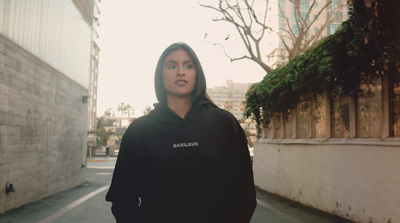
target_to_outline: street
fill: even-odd
[[[73,189],[59,193],[5,213],[0,218],[0,223],[69,223],[73,222],[86,223],[102,223],[115,222],[110,210],[111,204],[104,200],[112,175],[114,165],[116,158],[99,158],[89,160],[87,164],[86,179],[85,183]],[[265,222],[279,223],[346,223],[350,222],[334,216],[330,215],[308,208],[296,203],[272,195],[258,189],[257,194],[257,208],[250,223],[267,223]]]

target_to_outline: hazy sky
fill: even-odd
[[[102,116],[107,108],[113,108],[118,116],[117,106],[122,102],[129,104],[135,109],[134,117],[142,116],[145,107],[157,102],[154,91],[154,72],[157,61],[163,50],[174,42],[185,42],[191,46],[199,57],[205,72],[208,87],[222,86],[227,78],[239,83],[260,82],[265,73],[258,65],[249,60],[234,62],[229,61],[221,47],[213,45],[210,41],[223,43],[225,37],[230,33],[230,38],[234,40],[225,48],[234,55],[243,56],[243,45],[240,38],[235,37],[231,24],[211,21],[213,17],[211,9],[202,8],[196,0],[157,0],[147,1],[125,0],[102,0],[99,5],[101,13],[99,17],[100,26],[98,30],[100,35],[98,42],[100,49],[99,79],[98,92],[98,116]],[[207,39],[203,38],[207,32]]]

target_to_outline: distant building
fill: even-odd
[[[227,80],[224,86],[215,86],[217,87],[207,89],[207,93],[211,98],[215,104],[219,107],[229,111],[239,120],[243,119],[245,95],[247,91],[251,85],[251,83],[235,83],[231,80]]]
[[[110,131],[114,133],[108,138],[107,145],[109,148],[109,155],[117,155],[119,151],[120,145],[121,140],[123,135],[128,127],[135,119],[136,118],[124,117],[102,117],[105,121],[105,126],[106,131]],[[105,150],[102,146],[96,151],[96,155],[105,155]]]
[[[86,150],[88,114],[88,98],[89,74],[91,47],[93,0],[0,0],[0,7],[0,158],[0,214],[15,208],[42,198],[81,185],[85,180]],[[17,193],[6,193],[5,186],[12,184]]]
[[[136,118],[126,117],[106,117],[105,116],[101,117],[105,120],[105,127],[107,127],[107,131],[109,129],[114,131],[114,133],[117,128],[127,128],[135,119]]]
[[[217,87],[207,89],[207,93],[213,101],[217,106],[226,110],[230,112],[238,119],[246,133],[247,137],[248,135],[249,146],[253,147],[252,146],[255,140],[256,130],[254,123],[251,122],[251,120],[244,120],[243,115],[245,107],[245,96],[247,91],[251,85],[251,83],[235,83],[231,80],[227,80],[224,86],[215,86]]]

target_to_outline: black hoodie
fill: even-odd
[[[214,106],[207,101],[202,101],[192,106],[184,120],[166,106],[157,104],[150,114],[137,119],[129,127],[123,137],[110,188],[105,199],[112,202],[112,211],[118,222],[159,223],[243,223],[249,222],[256,206],[256,199],[251,162],[247,145],[247,140],[243,131],[237,120],[228,112]]]

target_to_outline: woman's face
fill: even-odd
[[[166,57],[163,68],[163,83],[168,97],[180,97],[178,98],[190,97],[195,87],[196,75],[196,70],[192,60],[188,54],[185,50],[176,50],[171,53]]]

